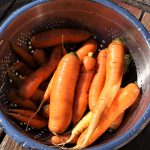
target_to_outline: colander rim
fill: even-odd
[[[150,104],[149,104],[141,118],[139,119],[133,127],[124,134],[120,136],[116,139],[111,141],[105,145],[106,144],[99,146],[95,146],[89,149],[97,150],[98,149],[104,150],[117,149],[126,144],[130,141],[137,135],[138,135],[141,130],[147,125],[150,120]],[[26,148],[36,148],[36,149],[40,148],[40,150],[45,149],[43,150],[50,149],[54,149],[49,147],[48,146],[38,142],[26,136],[20,132],[10,124],[11,123],[7,120],[2,112],[0,112],[0,124],[3,130],[13,139],[19,144]],[[139,31],[142,35],[150,48],[150,35],[143,25],[132,15],[127,11],[111,2],[107,0],[92,0],[92,2],[96,2],[106,6],[110,8],[112,8],[119,13],[129,20]],[[5,21],[1,24],[0,29],[0,33],[2,33],[13,20],[19,15],[20,15],[29,9],[38,5],[50,1],[48,0],[36,0],[18,9],[8,16]],[[88,149],[90,148],[85,148]]]

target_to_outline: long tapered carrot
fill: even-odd
[[[70,138],[63,143],[61,144],[66,144],[71,142],[71,141],[75,139],[86,129],[88,128],[86,127],[88,127],[92,116],[92,112],[91,111],[87,113],[77,124],[73,129],[71,132],[71,134]]]
[[[22,75],[25,76],[27,76],[33,72],[34,71],[30,68],[24,63],[20,61],[18,61],[14,63],[11,67],[11,69],[16,71]]]
[[[99,53],[98,58],[96,70],[96,72],[94,76],[90,87],[89,94],[89,106],[90,110],[93,110],[95,105],[96,105],[97,102],[100,94],[104,86],[106,75],[106,59],[107,55],[106,48],[105,50],[101,50]],[[124,69],[123,73],[125,74],[129,69],[129,67],[131,63],[131,59],[129,54],[125,54],[124,59]]]
[[[27,64],[25,65],[27,65],[33,68],[36,68],[37,66],[37,65],[32,55],[28,53],[27,49],[26,49],[22,46],[12,43],[11,44],[12,49],[22,60],[23,61]]]
[[[62,145],[64,143],[69,139],[70,139],[71,134],[63,134],[61,135],[55,135],[51,137],[51,138],[46,141],[46,143],[51,144],[58,145]],[[77,141],[78,137],[76,136],[73,140],[68,143],[70,144],[75,144]]]
[[[47,63],[48,62],[48,58],[46,54],[43,49],[35,49],[34,54],[33,52],[33,57],[39,66],[41,66]]]
[[[93,110],[93,113],[92,118],[90,122],[88,130],[87,135],[83,144],[84,145],[86,145],[87,142],[94,131],[95,130],[104,111],[109,108],[117,93],[120,88],[121,83],[122,81],[124,62],[124,50],[123,43],[118,38],[111,43],[109,45],[107,51],[107,57],[106,62],[107,60],[106,67],[106,79],[103,90],[102,91],[100,95],[97,103]]]
[[[95,53],[96,49],[97,51],[98,45],[95,40],[91,39],[87,41],[81,46],[82,47],[78,49],[76,53],[77,53],[77,54],[81,60],[85,57],[83,56],[87,56],[89,52],[91,52]]]
[[[47,126],[47,120],[44,119],[40,117],[36,118],[33,118],[28,125],[31,125],[29,126],[33,127],[37,129],[41,129]],[[7,113],[8,115],[18,120],[27,124],[28,122],[29,117],[14,113]]]
[[[55,133],[61,133],[66,130],[70,123],[72,118],[72,112],[74,95],[76,83],[77,81],[80,68],[80,63],[81,63],[79,58],[75,53],[71,52],[71,53],[66,54],[61,60],[55,72],[55,75],[53,80],[52,89],[51,87],[50,102],[49,121],[48,126],[49,130]]]
[[[48,63],[44,65],[28,76],[28,77],[25,81],[21,86],[19,90],[19,94],[24,97],[28,98],[31,97],[42,81],[46,80],[55,70],[61,58],[62,54],[62,46],[60,45],[58,46],[56,46],[53,50],[49,59]]]
[[[110,126],[115,119],[128,108],[135,102],[140,92],[140,90],[138,86],[134,83],[130,83],[124,88],[120,90],[114,100],[111,105],[103,115],[100,120],[98,125],[95,130],[90,137],[86,143],[86,144],[83,145],[84,142],[86,138],[88,131],[88,129],[87,129],[82,133],[78,139],[77,144],[73,149],[79,149],[84,148],[88,146],[97,140]]]
[[[28,117],[32,116],[34,113],[35,112],[31,110],[21,109],[7,109],[7,112],[12,113],[14,113],[22,115]],[[33,117],[36,118],[38,118],[38,116]]]
[[[93,110],[97,102],[101,92],[104,86],[105,81],[106,77],[106,59],[107,55],[106,48],[105,50],[101,50],[98,55],[96,68],[96,72],[94,76],[90,87],[88,101],[90,110]]]
[[[49,31],[43,32],[36,34],[31,38],[31,42],[33,46],[33,47],[38,48],[42,48],[55,46],[62,43],[62,36],[63,38],[64,43],[76,43],[84,41],[88,39],[88,37],[89,39],[91,35],[88,31],[77,29],[53,29],[55,30],[51,30]]]
[[[117,129],[118,129],[121,124],[122,123],[125,112],[122,112],[112,123],[109,128],[109,131],[112,132]]]
[[[80,72],[77,83],[75,91],[75,96],[73,106],[73,113],[72,120],[74,125],[78,124],[77,123],[82,117],[84,113],[87,108],[88,104],[88,94],[91,82],[95,72],[95,68],[96,62],[95,58],[93,58],[93,56],[86,56],[82,59],[84,60],[81,62]],[[92,53],[88,53],[90,54]],[[93,55],[93,52],[92,54]]]

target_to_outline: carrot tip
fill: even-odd
[[[119,37],[112,40],[113,41],[118,41],[122,42],[122,39]]]
[[[88,56],[91,57],[93,57],[93,52],[88,52]]]

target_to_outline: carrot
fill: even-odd
[[[90,122],[86,138],[83,144],[84,145],[85,145],[96,128],[103,113],[109,108],[117,93],[120,88],[121,83],[122,81],[124,62],[124,50],[123,43],[118,38],[111,43],[109,45],[107,51],[107,57],[106,62],[107,60],[106,67],[106,79],[103,90],[102,91],[98,99],[97,105],[94,107],[93,112],[92,118]]]
[[[27,65],[20,61],[18,61],[14,63],[11,67],[12,70],[14,70],[24,76],[27,76],[33,72],[33,70],[27,66]]]
[[[43,49],[35,49],[34,54],[33,52],[33,57],[36,61],[39,66],[41,66],[47,63],[48,61],[47,55],[46,54]]]
[[[73,129],[71,133],[71,134],[70,138],[63,143],[61,144],[66,144],[71,142],[71,141],[75,139],[88,127],[92,116],[92,112],[91,111],[87,113],[77,124]]]
[[[85,57],[83,56],[87,56],[89,52],[91,52],[95,53],[95,52],[98,47],[98,46],[95,40],[91,39],[87,41],[81,46],[82,47],[78,49],[76,53],[77,53],[77,54],[81,60]]]
[[[30,109],[35,110],[36,108],[36,106],[34,102],[33,102],[29,99],[24,99],[18,95],[17,90],[13,88],[9,90],[7,97],[8,100],[16,104],[25,109]]]
[[[118,129],[121,124],[123,120],[124,114],[126,112],[122,112],[112,123],[109,128],[109,131],[112,132],[117,129]]]
[[[34,104],[30,99],[19,99],[13,102],[22,108],[27,109],[36,110],[37,106],[36,108],[35,102]]]
[[[49,130],[55,133],[61,133],[66,130],[70,123],[72,118],[72,113],[73,103],[75,88],[79,73],[80,65],[80,60],[76,54],[76,53],[71,52],[71,53],[66,54],[61,60],[55,72],[55,77],[54,75],[53,83],[51,88],[50,101],[49,121],[48,126]]]
[[[68,134],[63,134],[61,135],[55,135],[51,137],[51,138],[46,141],[48,144],[61,145],[67,141],[70,137],[72,135]],[[72,141],[69,142],[69,144],[75,144],[77,142],[77,138],[79,137],[75,137]]]
[[[25,81],[21,86],[19,90],[19,94],[24,97],[29,98],[30,98],[41,83],[42,82],[48,78],[53,73],[57,66],[61,58],[62,52],[62,46],[58,45],[60,46],[56,46],[53,50],[49,59],[48,63],[44,65],[28,76],[28,77]]]
[[[43,97],[44,93],[44,91],[40,89],[36,89],[32,96],[31,97],[32,100],[35,101],[41,101]]]
[[[41,129],[47,126],[47,120],[46,120],[41,117],[37,117],[39,118],[34,118],[30,121],[29,125],[32,127],[36,128],[37,129]],[[29,117],[28,116],[24,116],[19,114],[13,113],[7,113],[7,114],[15,119],[16,119],[27,124],[28,122]]]
[[[22,46],[15,44],[11,43],[12,50],[19,56],[22,60],[23,61],[30,67],[32,68],[36,68],[37,66],[37,65],[32,55],[28,53],[27,49],[26,49]]]
[[[88,129],[87,129],[82,133],[78,139],[77,144],[73,149],[79,149],[84,148],[88,146],[98,139],[110,126],[115,119],[128,108],[135,102],[140,92],[140,91],[139,87],[135,84],[134,83],[130,83],[124,88],[120,90],[109,108],[105,112],[101,118],[97,127],[90,137],[86,143],[85,145],[84,142],[86,138],[88,131]]]
[[[24,116],[29,117],[34,114],[34,111],[30,110],[22,109],[8,109],[7,112],[12,113],[14,113],[19,114]],[[33,117],[36,118],[38,118],[38,116]]]
[[[40,112],[43,117],[48,118],[49,118],[49,104],[45,105],[42,107]]]
[[[76,43],[84,41],[89,38],[90,38],[91,34],[87,31],[78,29],[55,29],[48,31],[39,33],[34,35],[31,39],[32,46],[36,48],[42,48],[55,46],[62,43],[62,36],[63,38],[64,43]]]
[[[96,67],[96,72],[93,78],[90,88],[89,92],[89,96],[88,101],[90,110],[93,110],[97,102],[101,92],[104,86],[106,75],[106,59],[107,55],[106,54],[106,50],[101,50],[98,55]]]
[[[88,103],[88,94],[91,82],[95,72],[95,68],[96,62],[95,58],[93,58],[93,53],[92,52],[88,54],[89,56],[86,56],[84,57],[82,62],[81,63],[80,72],[77,83],[75,91],[75,95],[73,107],[73,113],[72,120],[74,125],[78,124],[77,123],[82,117],[87,107]],[[90,54],[91,54],[92,54],[91,57]]]
[[[47,100],[48,98],[49,100],[50,94],[50,93],[52,86],[54,78],[54,74],[56,73],[54,73],[51,79],[50,80],[50,81],[47,87],[43,96],[43,101]]]

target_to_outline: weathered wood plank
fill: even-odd
[[[141,22],[146,28],[150,33],[150,13],[145,12],[141,21]]]
[[[121,0],[121,1],[131,5],[139,8],[140,9],[141,9],[146,12],[149,12],[150,14],[150,0]]]
[[[132,6],[120,1],[121,0],[111,0],[111,1],[124,8],[127,10],[138,19],[141,17],[142,11],[142,10],[136,7]]]
[[[17,144],[16,142],[7,135],[6,135],[0,146],[0,150],[25,150],[22,146]]]

